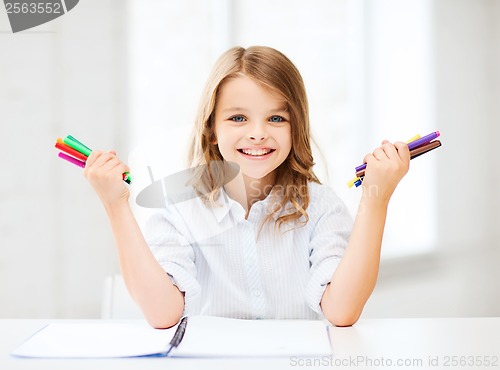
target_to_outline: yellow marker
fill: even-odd
[[[417,134],[407,141],[405,142],[408,144],[412,142],[421,138],[422,137],[418,134]]]
[[[350,189],[353,186],[356,181],[361,180],[357,177],[351,180],[347,183],[347,185]]]
[[[355,179],[350,180],[347,184],[347,185],[350,189],[354,185],[356,181],[361,180],[361,178],[357,177],[353,178]],[[405,142],[408,144],[412,142],[421,138],[422,137],[418,134],[414,136],[407,141]]]

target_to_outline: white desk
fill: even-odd
[[[161,358],[81,360],[65,359],[22,359],[11,357],[8,353],[50,320],[0,320],[0,370],[35,369],[65,370],[78,369],[119,370],[136,369],[140,370],[157,369],[167,370],[174,369],[253,369],[265,370],[284,369],[389,369],[491,369],[500,370],[500,318],[446,318],[444,319],[361,319],[354,327],[344,328],[332,327],[330,332],[334,356],[315,359],[294,358],[278,359],[185,359]],[[483,364],[489,360],[490,366],[479,365],[480,360]]]

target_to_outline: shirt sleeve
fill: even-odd
[[[197,279],[195,260],[195,254],[192,246],[183,233],[178,219],[172,209],[166,208],[154,213],[145,225],[145,238],[155,258],[169,276],[171,280],[184,294],[185,303],[183,315],[195,314],[199,302],[201,287]]]
[[[306,290],[307,301],[309,306],[318,314],[323,315],[320,303],[326,287],[330,281],[345,251],[352,228],[353,221],[346,206],[334,192],[333,189],[323,185],[321,191],[311,197],[311,210],[308,210],[312,223],[312,230],[310,242],[310,275]]]

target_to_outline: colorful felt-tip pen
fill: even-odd
[[[420,137],[420,135],[416,135],[409,140],[407,142],[409,150],[411,150],[421,145],[423,145],[438,137],[440,135],[439,131],[437,131],[423,137]],[[363,165],[358,166],[355,168],[355,172],[358,172],[365,169],[366,167],[366,163],[361,164]]]
[[[439,140],[435,140],[410,150],[410,159],[412,159],[416,158],[421,155],[441,146],[441,142]],[[362,179],[365,175],[365,170],[361,170],[357,172],[356,173],[357,178]]]
[[[59,157],[63,159],[80,167],[85,168],[85,162],[68,155],[64,153],[60,152],[58,155]]]
[[[440,132],[438,131],[436,131],[417,140],[413,141],[408,144],[408,147],[410,151],[422,145],[424,145],[435,139],[440,136]]]
[[[91,154],[92,150],[72,136],[68,135],[63,139],[57,139],[55,147],[67,153],[59,153],[59,157],[80,167],[84,168],[86,163],[87,157]],[[132,180],[132,177],[129,172],[122,173],[122,178],[127,184],[131,184]]]
[[[357,176],[351,180],[346,185],[350,188],[355,185],[357,188],[360,184],[361,186],[362,179]],[[413,142],[420,139],[422,137],[418,134],[417,134],[405,142],[409,145]],[[358,173],[366,169],[366,163],[363,163],[363,164],[355,168],[356,173]]]
[[[85,155],[85,156],[89,156],[91,152],[91,150],[87,147],[81,143],[70,136],[66,136],[63,140],[64,143],[72,148],[77,151]]]
[[[87,156],[81,153],[69,146],[64,143],[62,139],[58,138],[55,147],[60,150],[65,152],[73,157],[85,162],[87,160]]]

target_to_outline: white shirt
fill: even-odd
[[[220,207],[214,208],[208,207],[197,197],[175,204],[171,203],[152,217],[148,223],[145,231],[146,239],[155,257],[181,292],[185,292],[185,315],[207,315],[247,319],[316,319],[322,317],[320,300],[344,253],[352,226],[352,220],[344,204],[329,186],[309,182],[310,204],[306,211],[310,218],[305,226],[287,224],[279,230],[274,228],[274,219],[264,225],[257,238],[262,223],[267,214],[266,209],[271,206],[271,194],[265,199],[253,204],[246,220],[244,208],[237,202],[228,197],[223,190],[219,199]]]

